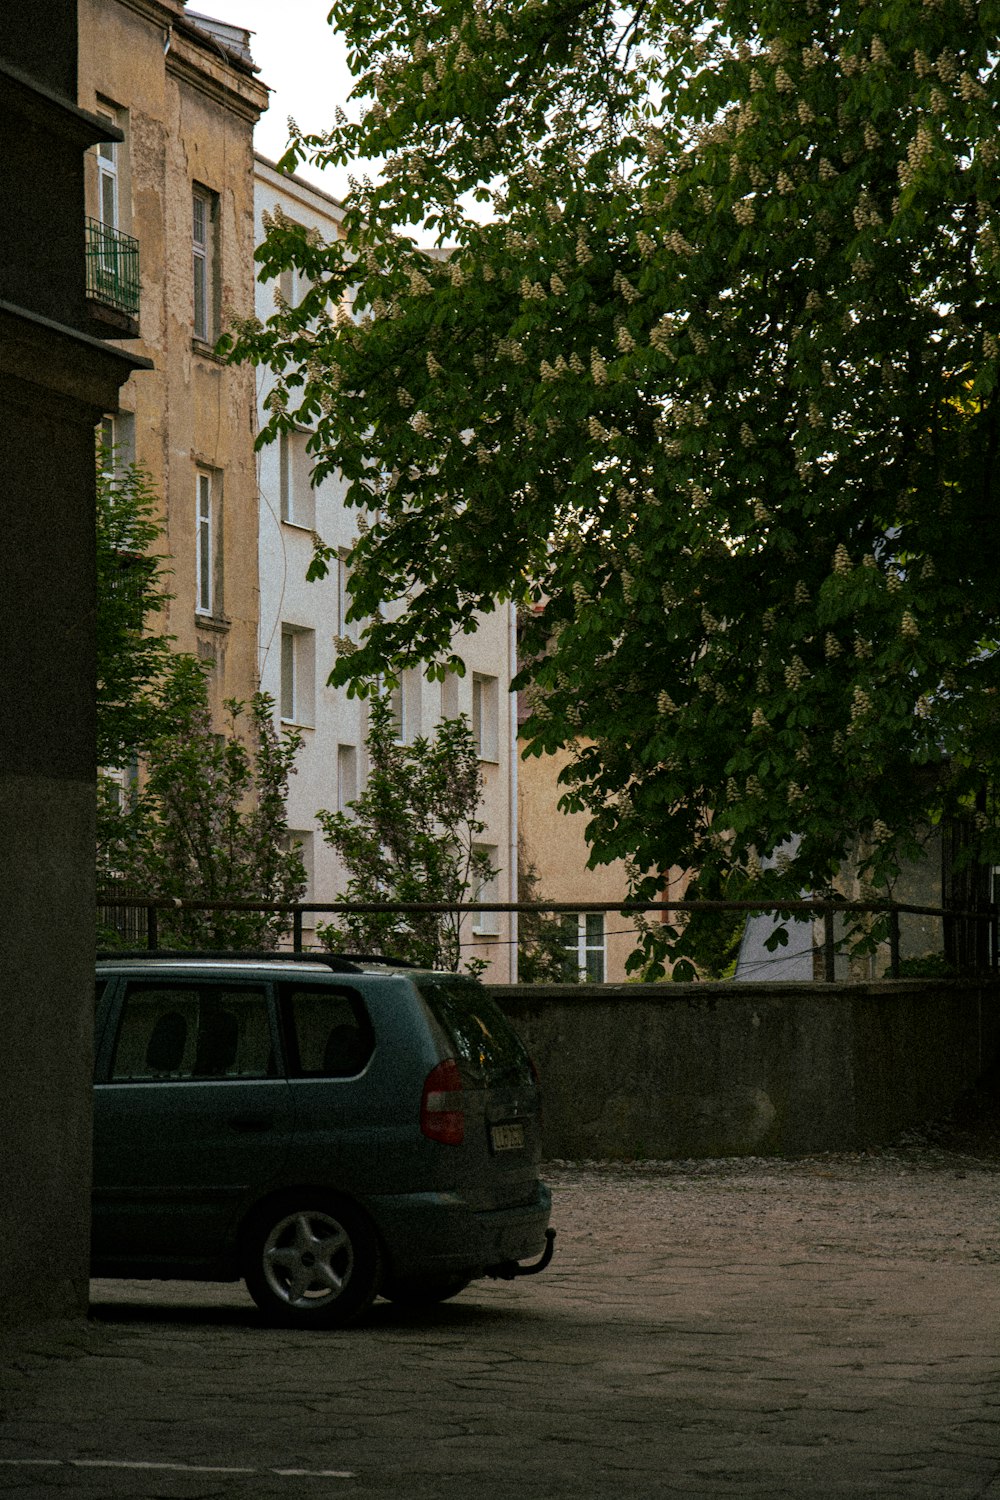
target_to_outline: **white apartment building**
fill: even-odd
[[[302,730],[304,743],[289,787],[288,824],[301,844],[309,877],[308,901],[334,901],[346,883],[346,873],[317,826],[316,811],[342,809],[362,791],[365,775],[366,704],[326,685],[335,660],[337,637],[349,637],[358,627],[346,624],[345,557],[356,535],[353,513],[343,505],[343,484],[334,477],[312,488],[306,431],[289,434],[259,453],[260,682],[274,699],[279,720]],[[474,730],[480,750],[485,789],[481,817],[487,828],[480,838],[499,874],[479,895],[480,900],[515,901],[517,885],[517,770],[516,705],[509,688],[516,658],[513,610],[505,608],[484,619],[476,635],[462,637],[456,648],[466,664],[466,676],[430,683],[418,668],[404,673],[396,704],[402,740],[431,735],[440,719],[465,713]],[[255,212],[257,241],[264,237],[263,216],[280,208],[286,217],[330,239],[340,233],[341,210],[338,201],[298,177],[281,174],[264,157],[255,156]],[[516,979],[516,919],[501,913],[466,917],[462,930],[463,956],[485,958],[494,983]],[[343,555],[324,581],[305,581],[315,533]],[[274,311],[277,282],[257,283],[256,312],[264,320]],[[258,414],[262,425],[271,376],[258,369]],[[287,299],[295,294],[288,283],[280,288]],[[306,941],[315,922],[306,921]]]

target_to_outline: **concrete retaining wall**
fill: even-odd
[[[942,1113],[984,1073],[1000,1052],[1000,983],[885,981],[868,984],[726,984],[587,986],[495,986],[490,988],[522,1035],[541,1073],[544,1095],[544,1152],[549,1159],[683,1158],[749,1154],[794,1155],[826,1150],[857,1149],[889,1140],[902,1130]]]

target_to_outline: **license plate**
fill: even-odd
[[[509,1123],[505,1124],[493,1125],[490,1132],[491,1144],[494,1152],[499,1152],[523,1149],[525,1144],[524,1135],[524,1126],[520,1123]]]

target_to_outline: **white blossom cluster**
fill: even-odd
[[[800,656],[795,655],[792,660],[784,669],[784,677],[787,688],[793,692],[797,692],[808,679],[810,674]]]
[[[629,304],[640,300],[641,294],[629,280],[620,271],[616,269],[613,282],[615,288]]]
[[[897,172],[901,184],[905,187],[913,182],[934,150],[933,136],[927,122],[922,119],[918,124],[915,135],[908,145],[906,159],[898,163]]]
[[[691,245],[678,229],[674,229],[664,239],[665,248],[677,255],[687,257],[696,254],[695,247]]]
[[[668,315],[664,315],[651,329],[649,335],[649,344],[663,354],[670,353],[670,343],[675,327],[674,320]]]
[[[514,363],[523,365],[526,361],[526,354],[522,344],[518,340],[500,339],[497,343],[497,352],[500,357],[508,358]]]

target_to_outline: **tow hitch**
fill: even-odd
[[[512,1260],[505,1261],[487,1269],[486,1275],[493,1279],[511,1280],[520,1277],[535,1275],[546,1269],[553,1257],[556,1231],[549,1227],[545,1232],[546,1244],[539,1260],[533,1264],[524,1265]]]

